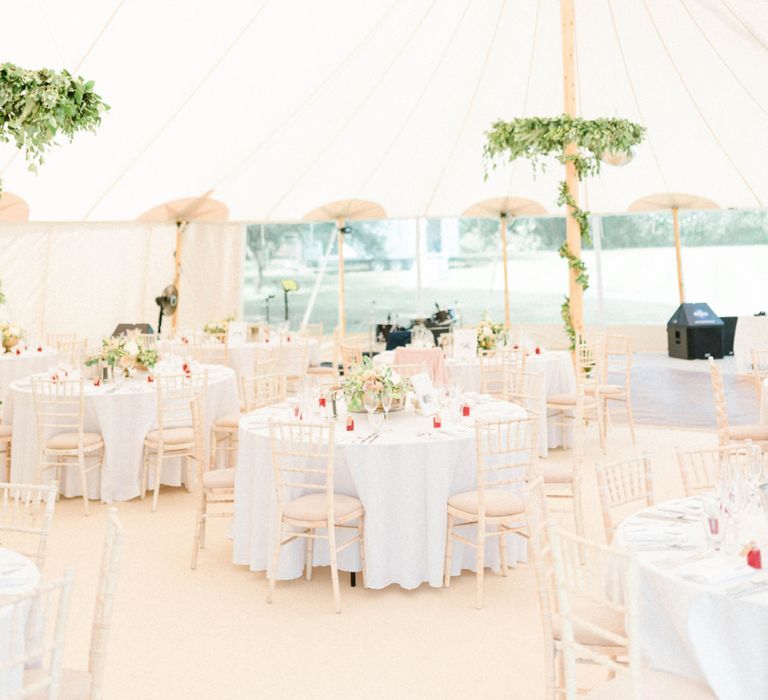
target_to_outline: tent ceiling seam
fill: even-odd
[[[695,25],[701,35],[710,47],[716,56],[738,84],[761,112],[768,117],[768,111],[757,99],[742,81],[728,63],[697,21],[683,0],[679,0],[680,4],[683,8],[693,24]]]
[[[228,45],[212,66],[179,105],[171,114],[150,139],[119,173],[109,186],[96,200],[87,211],[83,217],[85,221],[133,167],[150,149],[170,125],[194,98],[227,57],[232,50],[248,32],[270,1],[265,0]]]
[[[647,15],[661,45],[664,50],[671,65],[690,100],[710,134],[737,174],[755,199],[759,206],[763,206],[762,201],[750,184],[720,140],[704,114],[704,113],[684,79],[680,70],[672,57],[671,53],[659,30],[648,5],[647,0],[642,0]]]
[[[643,125],[647,125],[629,68],[620,38],[611,0],[606,0],[614,36],[624,70],[628,85],[640,120]],[[648,144],[666,192],[670,192],[669,184],[664,172],[656,149],[653,143],[650,129],[646,133],[646,140]]]
[[[528,104],[530,92],[530,88],[533,71],[533,64],[538,35],[541,0],[537,0],[534,18],[531,46],[529,56],[527,73],[522,110],[522,117],[528,117]],[[511,165],[510,174],[506,191],[506,197],[511,196],[512,188],[517,169],[520,161],[516,159]]]
[[[764,50],[768,51],[768,46],[758,34],[753,30],[751,26],[738,15],[728,4],[725,0],[720,0],[721,3],[731,15],[753,38]]]
[[[94,39],[73,70],[76,74],[90,55],[92,51],[110,25],[112,21],[122,7],[125,0],[119,0],[115,8]]]
[[[469,103],[464,113],[459,129],[440,174],[422,212],[422,216],[426,217],[437,193],[444,179],[465,129],[470,115],[473,110],[476,98],[482,85],[489,60],[496,42],[501,21],[506,5],[506,0],[502,0],[494,27],[492,36],[488,44],[478,77],[474,84],[474,88],[471,94]]]
[[[411,44],[438,1],[432,0],[414,28],[402,43],[389,63],[379,77],[374,83],[348,117],[320,150],[303,171],[273,204],[268,211],[265,218],[269,219],[274,212],[305,178],[314,167],[335,143],[350,124],[379,88],[384,79],[400,59],[405,51]]]
[[[472,0],[467,0],[463,11],[441,53],[424,86],[398,130],[381,157],[358,189],[355,198],[360,198],[365,189],[386,160],[394,147],[401,137],[420,105],[444,61],[462,25]]]
[[[281,120],[277,127],[264,139],[257,144],[253,149],[230,170],[221,177],[211,188],[214,191],[219,189],[232,178],[236,178],[243,172],[249,169],[263,148],[268,144],[292,122],[308,105],[312,103],[315,99],[346,66],[353,57],[379,29],[385,20],[402,0],[394,0],[368,31],[344,58],[320,83],[306,99],[299,103],[286,119]]]

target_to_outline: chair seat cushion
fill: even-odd
[[[12,435],[12,426],[8,425],[0,424],[0,439],[5,438],[10,438]]]
[[[600,384],[597,388],[598,392],[603,395],[620,394],[624,393],[624,387],[620,385],[612,384]],[[595,390],[595,386],[585,387],[585,393],[594,394]]]
[[[61,450],[74,450],[78,448],[79,435],[75,432],[63,432],[52,437],[47,440],[45,446],[48,449]],[[83,435],[83,447],[92,447],[102,442],[102,436],[98,433],[85,432]]]
[[[555,394],[547,397],[545,402],[548,404],[571,405],[576,405],[577,401],[577,394]]]
[[[327,498],[325,493],[317,493],[300,497],[288,503],[284,509],[284,516],[295,520],[310,521],[321,521],[326,520],[328,515]],[[358,498],[340,494],[333,494],[334,513],[337,520],[354,512],[363,510],[362,504]]]
[[[235,482],[235,468],[223,468],[219,469],[212,469],[203,473],[203,485],[207,488],[211,489],[220,488],[234,488]]]
[[[746,440],[750,439],[756,441],[768,441],[768,424],[747,424],[743,425],[733,425],[729,426],[729,436],[731,440]]]
[[[177,427],[175,428],[167,428],[162,431],[162,435],[163,443],[171,445],[186,444],[192,444],[194,441],[194,430],[190,427]],[[146,437],[146,441],[156,443],[160,440],[160,430],[151,430]]]
[[[232,428],[237,429],[239,425],[239,421],[241,417],[241,413],[232,413],[224,416],[216,420],[214,424],[216,428]]]
[[[58,698],[61,700],[89,700],[90,694],[91,677],[89,672],[85,670],[66,668],[61,668],[61,679]],[[30,669],[24,671],[24,681],[26,685],[40,680],[44,677],[43,672],[39,669]],[[43,690],[33,695],[29,696],[32,700],[45,700],[49,697],[47,690]]]
[[[715,700],[716,696],[704,685],[676,675],[664,672],[652,670],[645,670],[642,674],[642,700],[656,700],[660,698],[692,700]],[[632,689],[632,684],[629,678],[622,677],[611,680],[588,693],[586,697],[596,700],[623,700],[634,697]]]
[[[541,459],[536,468],[543,478],[545,483],[571,483],[573,480],[573,467],[568,464],[549,463]]]
[[[524,500],[520,494],[498,489],[485,489],[484,494],[485,514],[491,517],[510,516],[523,513],[525,509]],[[479,491],[468,491],[451,496],[448,501],[449,506],[470,514],[477,514],[479,510]]]
[[[598,606],[591,606],[577,609],[575,613],[594,624],[618,635],[626,636],[625,621],[624,615],[616,611]],[[605,646],[615,646],[613,642],[602,637],[594,631],[585,629],[574,625],[574,634],[576,641],[584,645]],[[562,619],[559,614],[555,614],[552,621],[554,638],[562,641]]]

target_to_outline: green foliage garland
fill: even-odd
[[[55,142],[57,135],[62,134],[71,141],[77,131],[95,131],[101,120],[101,114],[109,108],[93,90],[94,83],[71,75],[67,70],[57,71],[48,69],[34,70],[23,69],[10,63],[0,64],[0,142],[13,142],[17,149],[24,151],[30,170],[36,173],[38,165],[43,164],[46,152]]]
[[[600,174],[602,156],[606,154],[630,154],[632,147],[642,142],[645,132],[645,127],[623,119],[601,119],[587,120],[563,114],[558,117],[543,117],[518,118],[508,122],[497,120],[486,133],[487,140],[483,150],[487,176],[488,164],[495,168],[499,159],[506,155],[506,163],[523,157],[531,162],[534,174],[538,171],[545,172],[547,157],[555,157],[562,165],[572,161],[579,180]],[[569,213],[577,222],[583,244],[590,243],[589,212],[578,207],[566,181],[560,181],[558,189],[557,206],[569,206]],[[585,291],[590,285],[585,263],[571,251],[566,240],[557,251],[568,264],[569,268],[577,272],[576,281]],[[567,295],[561,307],[561,315],[573,350],[576,335],[571,316],[570,299]],[[569,144],[576,144],[575,153],[565,153]]]

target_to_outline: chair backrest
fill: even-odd
[[[228,360],[228,347],[226,341],[226,334],[215,335],[205,334],[194,337],[191,350],[192,357],[199,362],[207,364],[227,364]]]
[[[65,379],[54,375],[50,377],[33,376],[31,380],[33,404],[36,416],[39,445],[44,445],[46,439],[55,433],[79,433],[78,445],[81,449],[84,429],[84,379]]]
[[[532,480],[527,486],[525,499],[526,525],[531,559],[535,569],[545,642],[546,671],[548,688],[555,688],[554,668],[552,662],[555,656],[554,649],[555,630],[554,619],[557,612],[557,603],[554,584],[554,566],[548,528],[554,522],[548,510],[543,478],[539,476]]]
[[[634,340],[631,336],[615,335],[608,334],[605,338],[605,345],[602,372],[603,370],[603,383],[620,384],[628,392],[631,388],[631,371],[634,348]]]
[[[641,458],[595,465],[606,536],[609,543],[613,541],[615,530],[622,517],[615,514],[620,510],[624,517],[633,506],[635,511],[654,505],[652,474],[650,458],[646,453]]]
[[[451,357],[453,352],[454,338],[452,331],[447,333],[442,333],[439,337],[438,345],[443,351],[446,357]]]
[[[503,418],[499,419],[476,421],[476,459],[478,498],[480,507],[483,508],[485,492],[492,489],[515,490],[521,487],[526,481],[535,477],[538,456],[537,439],[537,420],[530,418]]]
[[[269,425],[272,466],[277,500],[278,512],[282,512],[286,503],[307,492],[314,493],[326,493],[330,515],[333,511],[334,425],[318,424],[306,422],[291,422],[271,421]]]
[[[286,376],[292,379],[300,378],[305,376],[307,372],[309,361],[309,347],[307,339],[301,336],[292,336],[292,340],[274,348],[272,352],[274,357],[277,361],[277,368],[275,372]]]
[[[46,334],[45,341],[46,346],[53,348],[60,351],[64,349],[68,351],[78,344],[78,337],[76,333],[65,333],[63,334]]]
[[[203,404],[207,387],[207,369],[201,372],[159,375],[155,379],[157,390],[158,426],[159,438],[162,442],[162,430],[178,427],[192,427],[192,419],[190,403],[195,396],[199,395]]]
[[[4,653],[0,662],[0,675],[23,678],[21,690],[7,697],[20,698],[46,698],[54,700],[60,697],[61,681],[61,667],[73,577],[73,569],[67,569],[61,579],[41,585],[28,593],[5,598],[0,604],[0,615],[10,636],[9,643],[3,645]]]
[[[581,384],[598,384],[604,375],[602,366],[604,360],[606,343],[604,335],[597,335],[588,337],[577,333],[574,349],[574,366],[577,382]]]
[[[0,483],[0,539],[4,547],[10,548],[32,559],[41,571],[44,567],[47,541],[53,516],[58,490],[56,481],[46,485]]]
[[[266,374],[258,376],[241,378],[242,392],[247,412],[285,400],[287,393],[287,376],[278,374]]]
[[[525,353],[522,349],[504,348],[483,352],[478,355],[480,374],[480,392],[499,398],[504,398],[506,386],[506,373],[513,369],[525,370]]]
[[[301,327],[301,332],[305,334],[308,337],[318,338],[318,339],[323,337],[323,332],[324,328],[323,323],[304,323]]]
[[[721,446],[727,445],[729,441],[729,423],[727,411],[723,378],[721,370],[712,357],[708,359],[716,414],[718,441]]]
[[[259,376],[278,373],[278,360],[271,353],[267,353],[264,355],[257,355],[257,357],[254,368],[254,376]]]
[[[590,541],[550,524],[549,535],[553,554],[559,613],[562,624],[562,643],[565,666],[566,698],[575,700],[577,696],[576,659],[586,659],[617,675],[630,678],[633,684],[632,699],[640,700],[640,646],[633,643],[633,631],[636,627],[638,604],[638,587],[635,561],[627,551]],[[604,639],[606,645],[620,646],[628,650],[629,666],[618,663],[617,659],[575,639],[575,630],[590,632],[590,636]],[[613,617],[625,617],[625,630],[610,629],[601,623],[603,618]],[[598,607],[605,613],[598,618],[586,616],[583,611]]]
[[[103,686],[105,662],[121,560],[124,534],[123,527],[119,519],[117,508],[110,508],[107,517],[107,525],[103,547],[90,643],[89,662],[89,671],[91,675],[90,700],[101,700],[103,696]]]
[[[762,461],[762,453],[759,446],[748,443],[744,443],[705,449],[685,450],[677,449],[677,459],[685,495],[692,496],[712,490],[720,477],[721,473],[725,469],[745,475],[749,474],[749,466],[753,461]]]
[[[362,348],[356,345],[342,344],[339,347],[344,375],[347,375],[357,366],[361,364],[363,360],[363,353]]]
[[[544,375],[540,372],[532,372],[516,368],[506,369],[504,376],[505,380],[504,399],[522,406],[530,413],[538,416],[545,407],[545,398],[543,390]]]

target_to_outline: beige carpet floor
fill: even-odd
[[[345,574],[341,615],[334,615],[328,570],[318,569],[312,581],[279,582],[273,605],[265,604],[265,575],[232,565],[226,519],[209,526],[209,543],[194,572],[189,567],[194,515],[194,497],[180,489],[163,489],[158,512],[151,514],[149,500],[117,504],[127,535],[107,667],[107,699],[229,698],[533,698],[543,697],[543,656],[538,603],[532,566],[521,564],[505,578],[491,573],[486,576],[486,607],[481,611],[474,610],[474,575],[468,572],[453,581],[452,588],[405,591],[394,586],[378,591],[350,588]],[[81,501],[63,499],[57,504],[49,550],[48,577],[71,565],[77,572],[64,664],[85,666],[99,557],[107,506],[93,503],[91,517],[83,517]],[[612,460],[647,450],[653,458],[657,495],[662,499],[678,495],[681,489],[674,458],[674,447],[712,447],[716,441],[714,433],[640,427],[638,447],[630,445],[626,428],[618,425],[609,437],[609,453]],[[589,440],[586,480],[588,533],[603,537],[592,464],[602,458],[593,433]],[[571,454],[554,450],[549,460],[568,460]]]

